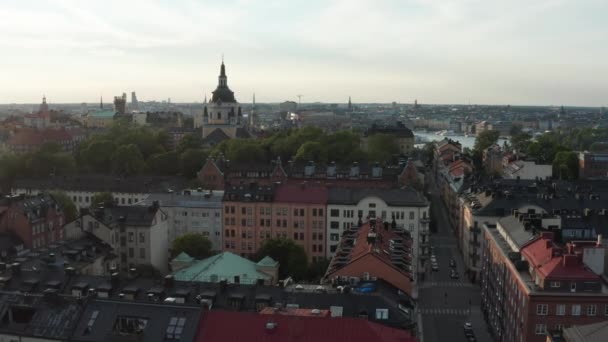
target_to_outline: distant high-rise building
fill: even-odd
[[[348,106],[348,111],[352,111],[352,105],[351,98],[349,95]]]
[[[249,124],[250,128],[254,128],[257,123],[257,113],[256,109],[255,92],[253,95],[252,108],[249,115]]]
[[[137,96],[135,91],[134,90],[131,94],[131,110],[137,110],[139,109]]]
[[[100,96],[100,109],[103,109],[103,98],[104,97]]]
[[[126,114],[126,93],[123,93],[122,97],[118,96],[114,96],[114,111],[122,115]]]

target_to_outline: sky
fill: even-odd
[[[350,95],[353,102],[374,102],[425,103],[607,106],[608,100],[608,0],[231,0],[1,0],[0,17],[0,103],[38,103],[44,93],[50,103],[83,102],[96,103],[101,95],[109,101],[114,95],[136,91],[141,101],[170,99],[174,102],[200,102],[216,88],[222,54],[225,60],[229,85],[240,103],[249,103],[254,92],[258,102],[297,101],[297,95],[302,95],[302,102],[347,102]]]

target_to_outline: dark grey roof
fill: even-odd
[[[105,175],[79,175],[77,176],[61,176],[42,178],[25,178],[17,179],[13,182],[12,189],[19,189],[51,190],[103,192],[107,191],[111,192],[138,193],[167,192],[168,189],[180,189],[189,181],[185,179],[177,177],[133,177],[125,178],[113,177]]]
[[[251,138],[251,134],[250,133],[247,129],[240,127],[239,126],[236,130],[236,138]]]
[[[335,204],[356,205],[363,199],[370,196],[378,197],[391,206],[402,206],[423,207],[428,205],[427,201],[420,193],[415,190],[410,188],[402,189],[387,189],[365,188],[355,188],[333,187],[328,190],[328,204]]]
[[[224,191],[224,197],[223,199],[225,202],[230,201],[255,202],[270,202],[274,199],[275,190],[273,186],[252,184],[247,185],[227,185]]]
[[[102,213],[96,213],[96,217],[102,221],[107,226],[112,228],[121,225],[147,227],[151,226],[157,212],[161,210],[160,208],[152,206],[112,206],[114,207],[104,208],[103,215],[99,215]]]
[[[533,231],[531,230],[525,230],[524,226],[516,216],[510,215],[502,218],[498,221],[500,225],[508,235],[513,242],[520,248],[531,240],[534,236]]]
[[[203,143],[206,144],[212,145],[216,145],[226,140],[228,140],[231,138],[222,130],[223,129],[217,128],[209,134],[203,139]]]
[[[6,312],[11,311],[15,311],[10,314],[5,314],[6,319],[3,319],[0,323],[0,329],[3,333],[34,337],[45,339],[68,340],[72,333],[74,327],[81,316],[84,306],[82,302],[70,297],[66,297],[52,296],[46,297],[41,294],[30,294],[26,296],[22,294],[12,293],[13,294],[5,293],[0,296],[0,305]]]

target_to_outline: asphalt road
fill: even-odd
[[[463,260],[458,250],[457,243],[448,219],[446,208],[441,201],[433,183],[430,188],[432,211],[437,223],[437,232],[432,234],[430,238],[439,266],[439,271],[434,272],[429,269],[426,274],[425,279],[419,286],[419,313],[422,319],[422,337],[421,342],[442,342],[446,341],[461,342],[467,342],[463,329],[465,321],[472,323],[477,341],[488,342],[493,341],[487,329],[480,307],[480,289],[477,284],[473,284],[465,277]],[[460,279],[450,279],[449,259],[454,259],[456,263],[456,269],[460,275]]]

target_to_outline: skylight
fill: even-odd
[[[171,339],[179,340],[181,339],[181,335],[184,329],[186,318],[184,317],[171,317],[171,318],[166,331],[166,338]]]

